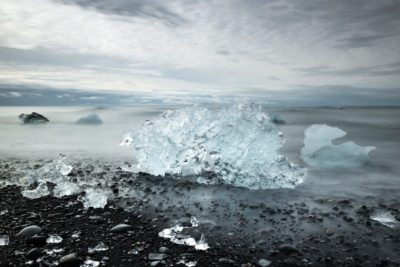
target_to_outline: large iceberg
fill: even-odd
[[[301,156],[304,162],[310,166],[313,166],[321,168],[329,168],[340,167],[345,168],[360,167],[369,161],[369,153],[376,148],[372,146],[365,146],[365,147],[358,145],[351,141],[336,145],[331,142],[334,140],[340,138],[346,135],[346,132],[336,127],[332,127],[325,124],[316,124],[306,128],[305,133],[304,146],[301,151]]]
[[[124,135],[121,144],[131,146],[138,163],[129,169],[134,172],[144,172],[164,176],[168,174],[178,177],[188,176],[195,177],[198,182],[205,183],[223,183],[255,189],[278,188],[292,188],[303,181],[306,170],[291,163],[283,156],[278,151],[284,142],[282,134],[267,114],[263,112],[261,106],[253,104],[248,104],[219,109],[211,109],[195,107],[166,111],[152,121],[148,121],[138,130]]]

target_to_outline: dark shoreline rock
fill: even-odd
[[[49,119],[48,119],[44,116],[38,113],[34,112],[30,113],[32,114],[25,114],[23,113],[18,116],[19,119],[25,124],[36,124],[45,123],[49,122]]]

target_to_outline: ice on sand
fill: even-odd
[[[169,173],[175,177],[191,176],[201,183],[223,183],[255,189],[278,188],[292,188],[303,181],[306,170],[292,164],[283,156],[278,151],[284,142],[282,134],[275,124],[271,122],[268,114],[263,112],[261,106],[250,104],[245,105],[237,105],[229,108],[213,109],[194,107],[167,111],[151,121],[147,121],[140,130],[125,134],[121,144],[130,145],[138,163],[129,169],[134,172],[143,172],[163,176]]]

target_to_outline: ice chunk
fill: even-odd
[[[107,245],[102,242],[100,242],[96,247],[92,248],[88,248],[88,253],[92,254],[93,253],[101,251],[105,251],[109,249]]]
[[[159,236],[168,239],[172,242],[176,244],[183,245],[191,246],[195,247],[196,250],[206,250],[210,248],[208,244],[206,243],[204,235],[202,234],[200,239],[201,240],[197,241],[192,237],[187,235],[180,234],[185,228],[189,228],[189,227],[185,227],[180,224],[178,224],[174,226],[173,227],[164,229],[160,232],[159,231]],[[191,220],[192,225],[190,227],[197,227],[198,225],[198,220],[194,217],[192,217]]]
[[[388,227],[393,228],[398,227],[400,226],[400,222],[396,220],[396,219],[390,212],[386,211],[379,211],[375,213],[369,217],[373,220],[377,221],[382,224]]]
[[[46,183],[40,183],[35,189],[31,190],[25,190],[21,192],[23,196],[27,198],[34,199],[49,195],[50,193],[49,191]]]
[[[53,191],[54,196],[59,198],[64,196],[77,194],[81,192],[81,190],[77,184],[70,182],[59,182],[55,187]]]
[[[82,267],[96,267],[100,265],[100,262],[99,261],[95,261],[90,259],[88,259],[84,261],[84,263],[79,266]]]
[[[88,115],[81,118],[76,121],[76,124],[80,124],[93,125],[101,124],[103,123],[100,117],[95,113],[92,113]]]
[[[7,235],[0,235],[0,246],[7,246],[9,243],[9,236]]]
[[[306,170],[293,165],[284,157],[279,155],[279,149],[285,141],[276,125],[271,122],[269,116],[263,112],[261,106],[250,104],[218,109],[211,109],[196,107],[167,111],[152,121],[146,122],[140,130],[124,135],[123,144],[130,144],[138,163],[129,169],[134,172],[145,172],[155,175],[162,175],[170,174],[175,177],[188,176],[195,176],[198,182],[205,183],[222,183],[254,189],[277,188],[292,188],[303,181]]]
[[[57,235],[51,235],[51,236],[47,238],[46,242],[52,244],[56,244],[61,243],[63,239],[61,239],[63,238]]]
[[[176,263],[178,264],[182,264],[188,267],[193,267],[197,265],[197,262],[195,261],[186,261],[185,259],[181,259]]]
[[[355,167],[359,167],[366,163],[369,159],[368,154],[376,148],[371,146],[362,147],[350,141],[335,146],[332,141],[338,138],[344,137],[347,133],[337,127],[333,127],[323,124],[315,124],[306,129],[305,132],[304,146],[301,151],[301,156],[304,162],[311,166],[322,168],[347,167],[348,168]]]
[[[0,211],[0,216],[8,213],[8,212],[7,208],[6,210]]]
[[[270,121],[276,124],[283,124],[286,122],[281,118],[280,114],[276,113],[272,113],[270,116]]]
[[[54,189],[54,196],[59,197],[66,195],[75,194],[80,192],[79,187],[75,184],[69,181],[69,177],[67,175],[72,171],[73,167],[65,163],[65,156],[61,154],[58,159],[51,162],[45,165],[38,169],[31,171],[27,173],[27,179],[29,184],[39,184],[36,188],[32,190],[26,190],[22,191],[23,196],[30,198],[37,198],[45,196],[50,194],[47,185],[48,182],[56,184],[56,186]]]
[[[89,207],[98,208],[104,208],[104,207],[107,203],[107,197],[104,193],[98,192],[97,192],[93,189],[90,188],[86,190],[86,194],[83,196],[81,196],[77,199],[82,202],[84,206],[84,208],[88,209]]]

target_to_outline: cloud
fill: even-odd
[[[89,92],[123,92],[152,98],[153,89],[159,91],[158,101],[183,103],[194,102],[207,102],[207,96],[211,98],[208,102],[234,101],[253,92],[248,88],[264,88],[274,95],[285,98],[286,94],[302,96],[296,84],[304,85],[305,92],[311,87],[328,90],[327,84],[372,90],[398,88],[400,81],[400,26],[400,2],[395,0],[374,1],[370,0],[304,1],[275,0],[223,1],[214,0],[200,1],[173,0],[169,1],[109,0],[84,1],[80,0],[3,0],[0,12],[0,82],[6,84],[27,85],[31,88],[50,88],[60,90],[57,99],[66,101],[67,97],[60,93],[71,88]],[[183,89],[191,93],[185,96],[181,94]],[[145,103],[149,98],[139,98]],[[267,103],[270,99],[262,98]]]
[[[0,93],[0,96],[3,97],[8,98],[13,97],[13,98],[17,97],[21,97],[22,96],[21,93],[17,92],[10,91],[8,92]]]

